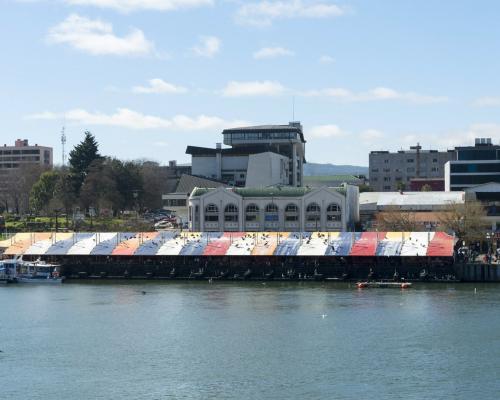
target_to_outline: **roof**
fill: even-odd
[[[274,197],[278,198],[283,197],[300,197],[316,189],[307,187],[306,187],[277,186],[275,187],[256,187],[234,188],[228,188],[228,189],[244,198],[253,197]],[[193,197],[198,197],[216,189],[215,188],[204,188],[196,188],[191,195]],[[327,188],[342,194],[345,194],[345,189],[341,187],[337,187],[333,188]]]
[[[360,193],[359,202],[361,208],[368,209],[373,207],[380,208],[394,206],[402,208],[419,209],[448,206],[452,203],[463,203],[465,198],[464,192],[458,191],[453,192],[373,192],[366,192]]]
[[[214,188],[219,187],[223,187],[227,186],[222,182],[202,177],[191,175],[186,174],[182,174],[176,189],[174,193],[191,193],[195,187],[209,187]]]
[[[313,181],[318,182],[327,182],[331,181],[346,182],[350,182],[355,181],[361,183],[362,179],[353,175],[349,175],[347,174],[345,175],[335,175],[313,176],[304,176],[303,178],[305,182]]]
[[[236,133],[257,131],[278,132],[295,132],[299,133],[302,141],[305,142],[305,141],[302,129],[300,126],[288,124],[284,125],[274,125],[271,124],[267,125],[262,125],[243,127],[232,128],[223,130],[223,134],[227,134]]]
[[[220,151],[222,155],[231,156],[243,155],[264,153],[265,152],[274,152],[272,146],[265,144],[258,144],[256,145],[240,146],[229,148],[225,148],[219,149],[194,146],[187,146],[185,153],[194,156],[214,156]]]

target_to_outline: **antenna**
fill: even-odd
[[[65,151],[66,138],[65,131],[65,126],[63,125],[61,133],[61,137],[62,153],[62,166],[65,167],[66,156]]]
[[[292,101],[292,121],[295,121],[295,96],[293,96]]]

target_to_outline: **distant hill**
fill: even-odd
[[[316,176],[339,175],[368,175],[368,167],[361,166],[347,165],[319,164],[321,163],[305,163],[304,166],[304,176]]]

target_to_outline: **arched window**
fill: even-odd
[[[249,204],[246,208],[246,215],[245,220],[249,222],[257,221],[258,220],[259,208],[256,204]]]
[[[321,214],[321,210],[320,206],[316,203],[309,203],[306,209],[306,221],[313,222],[319,222],[321,218],[320,219]]]
[[[285,206],[285,221],[290,222],[295,222],[299,220],[299,210],[297,205],[292,203],[289,204]]]
[[[277,213],[278,211],[278,206],[274,203],[270,203],[266,205],[266,210],[265,208],[266,213]]]
[[[328,205],[327,210],[327,221],[341,221],[342,218],[341,213],[341,206],[335,203],[333,203]]]
[[[278,212],[279,212],[278,206],[274,203],[270,203],[266,205],[265,210],[265,221],[268,222],[275,222],[279,221],[279,216]]]
[[[218,207],[214,204],[210,204],[205,207],[205,221],[208,222],[217,222],[219,218],[219,212]]]
[[[237,222],[238,220],[238,207],[234,204],[227,204],[224,210],[224,221],[229,222]]]

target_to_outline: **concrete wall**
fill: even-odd
[[[249,155],[246,186],[249,187],[268,186],[281,184],[282,185],[287,185],[289,180],[289,174],[288,167],[289,161],[288,157],[282,156],[271,152]]]

